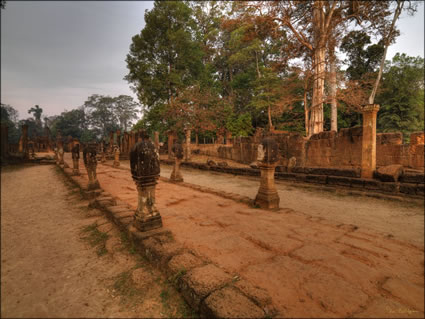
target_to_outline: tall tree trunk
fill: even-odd
[[[330,86],[331,108],[331,131],[336,131],[336,133],[338,129],[337,126],[337,105],[336,92],[337,88],[336,73],[336,59],[333,47],[329,52],[330,56]]]
[[[311,127],[312,129],[311,134],[315,134],[319,133],[323,131],[323,103],[324,87],[325,65],[325,49],[324,45],[321,45],[315,49],[314,56],[314,70],[313,89],[313,93],[311,111]]]
[[[310,124],[309,117],[309,111],[307,103],[307,90],[305,87],[304,92],[304,104],[305,120],[305,124],[306,136],[309,137],[310,137],[309,131],[310,133],[309,126],[309,122]]]
[[[322,9],[322,5],[320,1],[316,1],[314,4],[313,15],[314,40],[315,46],[314,45],[313,65],[314,72],[313,85],[313,93],[311,109],[311,118],[310,116],[311,124],[311,135],[319,133],[323,131],[323,102],[324,88],[325,66],[325,52],[326,54],[324,27],[324,13]]]
[[[379,84],[382,74],[385,62],[387,51],[390,44],[391,38],[394,28],[396,21],[398,18],[401,12],[404,5],[404,1],[397,0],[397,7],[394,13],[394,15],[390,29],[386,39],[385,40],[385,47],[383,55],[380,64],[379,72],[372,91],[370,96],[368,100],[369,104],[374,104],[374,101],[375,97]]]
[[[273,127],[271,115],[271,108],[269,104],[268,109],[268,119],[269,131],[273,131],[274,128]]]

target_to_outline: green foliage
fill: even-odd
[[[384,72],[382,82],[380,93],[377,95],[376,102],[382,106],[378,114],[378,130],[383,132],[396,131],[401,131],[406,138],[410,133],[415,131],[424,130],[424,59],[420,57],[410,57],[405,54],[396,53],[391,62],[387,62]]]
[[[227,122],[226,127],[232,134],[232,136],[236,137],[237,136],[249,136],[253,132],[252,121],[251,115],[247,113],[243,114],[238,115],[234,114],[229,118]]]
[[[201,72],[203,65],[201,60],[202,54],[199,43],[195,41],[196,25],[192,17],[192,10],[185,2],[175,1],[155,1],[153,10],[145,13],[145,26],[141,33],[133,37],[129,53],[126,60],[129,71],[125,78],[132,85],[140,101],[149,109],[159,104],[170,103],[172,98],[176,96],[178,91],[183,89],[191,84]]]
[[[18,120],[18,111],[13,108],[12,106],[3,104],[0,104],[1,122],[2,125],[4,125],[8,126],[8,142],[11,143],[15,144],[19,142],[20,134],[21,136],[21,131]]]

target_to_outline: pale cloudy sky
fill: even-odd
[[[57,115],[66,109],[70,110],[83,104],[87,97],[93,94],[99,94],[115,96],[125,94],[135,97],[128,84],[123,78],[127,73],[125,60],[132,37],[144,28],[144,10],[153,8],[153,2],[139,1],[6,1],[6,10],[1,10],[1,103],[9,104],[19,111],[20,119],[29,117],[27,110],[37,104],[43,107],[43,115]],[[401,31],[401,35],[395,44],[388,49],[388,60],[397,52],[403,52],[409,55],[424,57],[424,6],[421,2],[418,13],[413,17],[403,15],[397,24]]]

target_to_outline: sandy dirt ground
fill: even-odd
[[[381,222],[380,218],[390,220],[401,210],[395,204],[377,200],[369,202],[364,198],[354,198],[346,197],[339,199],[324,196],[320,193],[301,192],[298,188],[288,186],[285,192],[292,193],[292,208],[281,195],[281,210],[269,211],[254,208],[222,197],[166,182],[160,181],[157,187],[157,205],[163,218],[164,226],[171,230],[176,240],[218,266],[233,276],[237,276],[266,291],[272,299],[272,304],[278,317],[424,317],[424,250],[418,234],[423,234],[423,210],[421,224],[410,231],[418,233],[411,235],[403,228],[408,224],[402,224],[397,229],[397,222]],[[137,192],[128,170],[115,168],[105,165],[98,165],[98,176],[101,187],[115,197],[128,203],[135,209],[137,204]],[[198,172],[198,179],[208,183],[210,187],[227,190],[228,184],[222,179],[206,177],[203,172]],[[418,208],[405,208],[404,219],[420,214]],[[349,215],[348,223],[343,222],[337,217],[342,214]],[[84,173],[79,179],[88,179]],[[367,216],[376,215],[372,220]],[[359,214],[359,206],[364,212]],[[231,181],[237,177],[226,178]],[[163,174],[167,172],[163,166]]]
[[[415,244],[424,247],[424,208],[423,204],[396,201],[379,199],[370,197],[346,195],[342,192],[336,193],[331,193],[318,187],[302,187],[300,184],[288,181],[275,181],[280,199],[280,207],[293,209],[310,216],[322,218],[339,223],[350,224],[388,236]],[[221,190],[249,197],[254,199],[258,191],[259,177],[240,176],[215,172],[198,170],[181,166],[181,171],[185,182]],[[170,177],[173,166],[161,164],[161,176]],[[120,162],[121,167],[129,169],[129,160]],[[106,163],[111,164],[112,160]]]
[[[58,169],[53,165],[2,167],[1,176],[1,317],[27,318],[34,317],[41,318],[78,317],[82,318],[131,317],[186,317],[192,315],[191,311],[180,296],[161,274],[146,261],[136,254],[126,237],[97,210],[88,208],[88,202],[81,199],[78,189],[72,188]]]

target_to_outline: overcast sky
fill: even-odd
[[[143,29],[145,9],[153,8],[153,2],[143,1],[6,1],[6,10],[1,10],[1,103],[12,105],[19,113],[20,119],[29,117],[28,109],[37,104],[43,108],[43,115],[59,115],[64,110],[70,110],[82,105],[89,95],[96,94],[115,96],[122,94],[133,96],[137,100],[127,83],[123,78],[127,73],[125,60],[132,37]],[[389,48],[387,59],[391,59],[396,52],[404,52],[411,56],[424,56],[424,6],[422,2],[414,18],[403,15],[397,24],[401,31],[401,35],[395,44]]]

